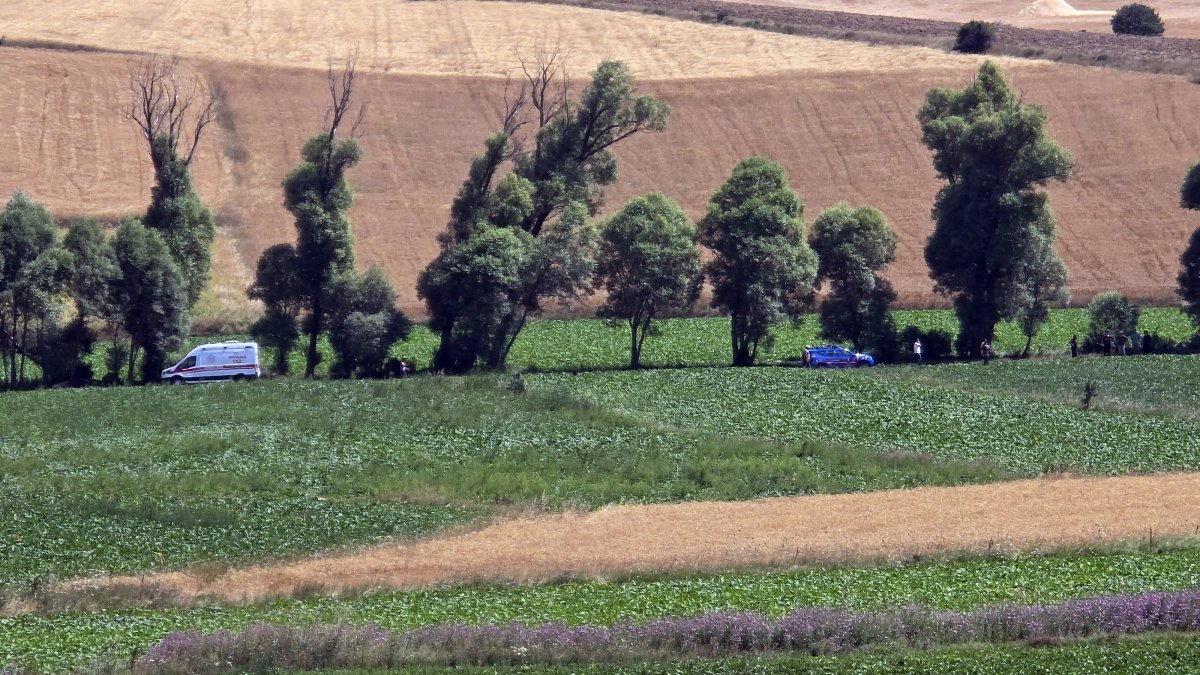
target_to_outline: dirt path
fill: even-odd
[[[347,555],[231,570],[214,579],[174,572],[145,579],[188,598],[203,594],[231,600],[251,600],[315,585],[329,591],[375,587],[413,587],[464,581],[533,582],[566,576],[599,577],[638,572],[726,568],[751,565],[783,565],[800,561],[837,561],[900,558],[950,551],[1001,549],[1006,551],[1147,537],[1192,535],[1200,530],[1200,473],[1114,478],[1050,478],[989,485],[771,499],[737,503],[702,503],[613,507],[594,512],[532,517],[502,522],[474,532],[405,545],[382,546]],[[137,585],[140,580],[130,577],[88,581],[85,585]]]

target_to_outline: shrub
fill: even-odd
[[[1091,316],[1089,328],[1089,336],[1094,341],[1104,334],[1123,334],[1128,335],[1137,329],[1140,309],[1123,295],[1115,291],[1110,291],[1097,295],[1089,305],[1089,311]]]
[[[1112,17],[1111,24],[1113,32],[1117,34],[1147,36],[1161,36],[1164,32],[1164,27],[1161,18],[1154,9],[1146,5],[1138,3],[1130,3],[1119,8]]]
[[[953,50],[959,52],[977,54],[987,52],[992,46],[995,30],[994,25],[988,21],[972,20],[962,25],[958,31],[956,41]]]

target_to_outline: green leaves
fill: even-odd
[[[734,365],[745,366],[755,363],[760,345],[769,348],[771,327],[786,318],[797,319],[812,301],[817,271],[817,258],[803,236],[803,205],[788,184],[783,167],[762,157],[752,157],[740,162],[730,178],[712,195],[707,214],[699,223],[699,242],[713,251],[714,257],[704,268],[704,274],[713,287],[713,307],[730,314]]]
[[[1043,305],[1056,298],[1066,276],[1053,250],[1054,222],[1045,195],[1036,189],[1052,180],[1067,180],[1074,162],[1069,153],[1043,134],[1047,114],[1041,107],[1021,102],[996,63],[984,62],[973,82],[961,91],[941,89],[931,90],[918,114],[925,144],[933,153],[934,168],[946,182],[934,203],[935,228],[926,245],[925,258],[937,291],[953,297],[960,322],[959,353],[978,355],[980,342],[991,338],[995,324],[1025,309],[1026,326],[1035,333]]]

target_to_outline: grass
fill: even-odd
[[[909,450],[959,461],[988,460],[1014,472],[1035,474],[1071,469],[1100,474],[1200,469],[1200,424],[1192,420],[1105,411],[1084,411],[1072,406],[1045,403],[1011,395],[970,392],[873,375],[868,372],[826,372],[797,369],[759,368],[590,373],[575,375],[548,375],[532,381],[535,387],[548,391],[561,389],[601,406],[642,419],[721,434],[767,438],[782,442],[810,438],[879,451]],[[1150,382],[1174,382],[1173,371],[1191,371],[1193,358],[1164,362],[1164,371],[1151,374]]]
[[[546,371],[569,371],[624,368],[628,365],[629,353],[627,327],[613,327],[600,319],[536,320],[523,331],[514,346],[509,362],[511,368]],[[729,322],[726,317],[666,319],[659,323],[660,334],[647,340],[643,355],[644,365],[662,367],[728,365],[731,359],[729,344]],[[1052,312],[1051,319],[1034,341],[1032,351],[1036,355],[1063,355],[1068,353],[1071,335],[1085,336],[1088,328],[1089,315],[1086,309],[1063,309]],[[798,326],[783,325],[774,330],[775,342],[773,350],[762,356],[761,362],[774,363],[800,357],[805,346],[828,343],[817,335],[819,327],[815,317],[809,316]],[[1177,342],[1186,341],[1196,330],[1186,315],[1174,308],[1147,308],[1142,311],[1140,327]],[[895,312],[898,327],[914,325],[924,330],[943,330],[953,336],[957,334],[958,322],[952,310],[907,310]],[[437,345],[437,337],[419,326],[408,340],[392,349],[395,356],[411,358],[419,368],[427,368]],[[999,355],[1017,354],[1024,349],[1025,339],[1015,322],[998,324],[994,348]],[[302,372],[303,363],[297,352],[291,362],[292,372]]]
[[[1080,404],[1085,383],[1090,379],[1097,386],[1097,400],[1091,406],[1115,412],[1131,412],[1187,420],[1200,420],[1200,359],[1187,356],[1150,355],[1136,358],[1112,358],[1088,357],[1076,359],[1016,360],[1000,360],[986,366],[978,363],[949,364],[935,368],[908,368],[878,369],[874,374],[890,380],[940,387],[948,387],[965,391],[1018,397],[1051,403],[1074,405]]]
[[[0,662],[14,661],[51,669],[65,668],[100,654],[126,657],[135,649],[144,649],[172,631],[191,629],[203,632],[244,628],[259,622],[299,626],[338,622],[402,631],[426,625],[455,623],[505,625],[515,621],[527,626],[560,621],[569,625],[606,625],[625,620],[637,622],[726,611],[753,611],[777,618],[801,606],[876,611],[915,605],[962,611],[1004,603],[1043,604],[1094,596],[1192,588],[1200,583],[1200,546],[1182,540],[1173,546],[1142,546],[1100,553],[1072,552],[1051,556],[971,557],[937,563],[804,570],[770,573],[749,571],[707,576],[636,578],[612,582],[568,582],[539,586],[481,586],[367,594],[350,597],[280,600],[266,605],[177,609],[133,609],[0,618]]]
[[[377,540],[389,536],[417,536],[485,513],[491,506],[511,503],[592,507],[613,503],[745,499],[773,495],[870,490],[932,484],[947,485],[1005,479],[1012,475],[986,463],[934,462],[916,455],[887,455],[807,441],[782,443],[661,427],[551,393],[520,396],[503,389],[502,378],[483,376],[463,379],[413,378],[408,380],[319,382],[282,380],[249,384],[21,392],[0,397],[0,477],[0,583],[23,585],[38,577],[169,568],[201,560],[233,561]]]

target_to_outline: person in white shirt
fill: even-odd
[[[922,345],[919,338],[913,343],[913,352],[917,363],[922,363]]]

